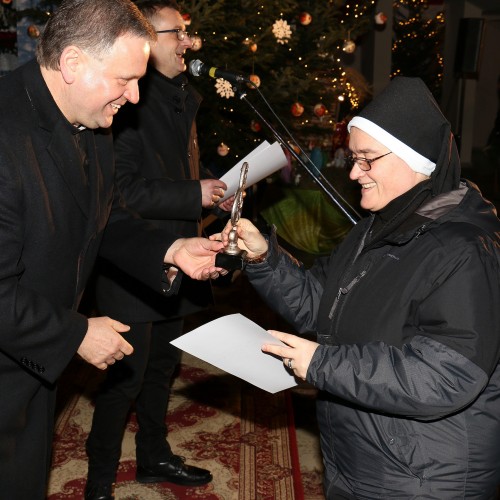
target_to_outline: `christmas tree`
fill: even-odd
[[[266,98],[276,115],[305,148],[310,140],[331,142],[335,124],[359,106],[369,93],[369,84],[349,64],[358,39],[374,26],[375,2],[348,2],[344,0],[265,0],[258,2],[251,0],[181,0],[180,6],[193,41],[193,50],[186,55],[187,60],[201,60],[205,65],[240,73],[255,83],[239,85],[235,96],[231,83],[204,77],[190,79],[205,99],[197,119],[204,162],[217,164],[219,168],[230,168],[265,138],[273,140],[267,128],[248,104],[254,104],[274,127],[278,127],[278,118],[274,117],[264,103],[262,96]]]
[[[394,16],[392,58],[392,77],[400,75],[411,77],[417,76],[423,79],[435,97],[439,102],[443,73],[443,62],[442,51],[444,40],[444,14],[441,9],[435,12],[431,9],[428,0],[397,0],[393,2],[394,10]]]
[[[1,2],[0,5],[0,75],[4,72],[11,69],[12,62],[16,55],[16,12],[11,2]]]
[[[363,34],[374,28],[375,1],[307,0],[178,0],[196,48],[187,54],[187,60],[199,59],[205,63],[251,76],[256,85],[242,87],[234,98],[231,85],[206,78],[191,79],[205,99],[199,117],[200,138],[203,156],[206,162],[229,168],[264,138],[273,139],[266,127],[247,103],[254,103],[275,127],[278,121],[270,113],[259,93],[266,97],[275,113],[304,147],[313,141],[327,145],[341,122],[370,98],[369,83],[352,68],[352,54]],[[442,72],[441,48],[444,30],[443,12],[434,12],[426,0],[394,0],[394,34],[392,75],[421,76],[439,99]],[[29,19],[34,29],[28,35],[35,38],[37,25],[41,27],[52,10],[58,6],[61,0],[40,0],[36,2],[17,2],[2,0],[0,4],[0,56],[11,57],[17,53],[15,19]]]

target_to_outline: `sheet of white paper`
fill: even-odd
[[[269,343],[280,345],[280,341],[271,336],[268,332],[241,314],[233,314],[219,318],[185,334],[171,342],[176,347],[254,385],[271,393],[275,393],[297,385],[295,378],[284,366],[281,360],[261,351],[262,344]]]
[[[225,194],[221,201],[223,201],[235,194],[239,186],[241,167],[245,161],[249,164],[246,183],[246,189],[268,176],[287,165],[287,159],[281,147],[277,141],[271,145],[266,141],[264,141],[258,146],[224,175],[219,179],[226,183],[227,187]]]

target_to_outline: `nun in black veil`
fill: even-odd
[[[324,484],[326,498],[389,499],[495,499],[500,477],[500,223],[494,208],[471,182],[460,178],[460,161],[450,125],[421,79],[398,77],[350,122],[350,178],[361,187],[361,205],[368,213],[327,258],[319,258],[308,270],[279,246],[273,231],[264,236],[248,221],[242,218],[238,225],[239,245],[247,251],[246,275],[265,300],[301,333],[315,334],[315,341],[273,330],[272,334],[286,345],[264,345],[262,350],[281,357],[287,369],[318,388],[317,413],[325,471]],[[227,227],[219,237],[227,242]]]

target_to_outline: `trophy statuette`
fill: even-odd
[[[237,244],[238,239],[236,226],[240,218],[243,205],[243,200],[248,170],[249,167],[248,162],[243,162],[240,173],[239,186],[235,196],[231,212],[231,229],[228,236],[229,243],[227,247],[220,253],[216,256],[215,265],[229,271],[239,269],[243,269],[246,252],[240,249]]]

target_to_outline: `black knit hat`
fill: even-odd
[[[348,129],[354,126],[363,130],[403,159],[414,170],[431,176],[434,180],[433,193],[436,194],[458,188],[460,173],[460,164],[450,124],[440,110],[430,91],[420,78],[397,77],[349,123]]]

